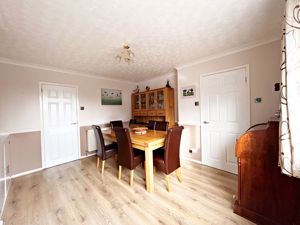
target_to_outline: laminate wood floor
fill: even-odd
[[[149,224],[153,225],[160,224],[170,225],[177,224],[185,225],[198,224],[254,224],[232,212],[232,196],[236,193],[237,177],[231,174],[187,161],[182,162],[183,183],[179,183],[174,172],[170,177],[171,193],[166,192],[165,174],[158,172],[154,175],[155,193],[148,193],[145,189],[144,171],[141,166],[135,170],[134,187],[129,187],[129,171],[124,168],[121,182],[117,178],[117,166],[114,159],[107,160],[103,178],[96,168],[96,157],[91,157],[51,168],[29,175],[13,179],[3,217],[6,225],[100,225],[104,224],[121,225]]]

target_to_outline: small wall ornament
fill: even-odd
[[[136,88],[136,89],[133,90],[133,93],[139,93],[139,89],[140,91],[138,84]]]
[[[171,88],[169,81],[170,80],[167,80],[166,87]]]
[[[189,86],[181,88],[181,97],[186,98],[192,98],[196,97],[196,86],[194,85],[190,86]]]

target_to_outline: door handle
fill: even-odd
[[[209,122],[207,121],[203,121],[203,124],[209,124]]]
[[[71,123],[71,125],[75,125],[79,123],[76,122],[72,122],[74,123]]]

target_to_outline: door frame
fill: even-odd
[[[76,108],[77,124],[77,128],[78,148],[78,156],[76,160],[80,159],[81,157],[81,145],[80,140],[79,113],[78,107],[79,105],[78,86],[76,85],[64,84],[60,83],[46,82],[39,82],[39,93],[40,109],[40,113],[41,133],[41,151],[42,169],[47,168],[49,167],[45,167],[45,142],[44,129],[43,102],[42,86],[45,85],[54,85],[64,87],[70,87],[75,88],[76,92]]]
[[[248,127],[250,127],[251,121],[251,104],[250,97],[251,99],[250,84],[250,66],[249,64],[245,64],[240,66],[228,68],[227,69],[219,70],[212,72],[200,74],[199,85],[200,89],[199,94],[200,94],[199,98],[200,106],[200,138],[201,158],[201,164],[206,165],[208,165],[204,163],[205,161],[203,155],[203,137],[202,132],[203,134],[203,128],[202,123],[203,125],[202,116],[203,118],[202,111],[202,101],[201,101],[203,93],[202,85],[203,85],[201,81],[202,81],[203,77],[211,76],[214,75],[218,74],[235,70],[244,69],[245,69],[245,73],[247,81],[247,97],[246,95],[247,100],[247,104],[249,113],[248,121],[247,120]]]

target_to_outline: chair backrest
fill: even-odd
[[[123,124],[122,120],[117,120],[115,121],[110,121],[111,128],[113,129],[117,127],[119,127],[123,128]]]
[[[149,120],[148,125],[148,129],[153,130],[155,130],[156,121],[152,120]]]
[[[163,131],[167,131],[168,129],[168,123],[170,122],[164,121],[156,121],[155,128],[155,130]]]
[[[105,145],[103,136],[100,126],[94,125],[92,125],[92,127],[94,131],[96,139],[97,149],[97,155],[102,158],[104,154],[105,153],[103,153],[105,149]]]
[[[169,129],[165,140],[165,151],[164,158],[166,169],[167,174],[169,174],[176,170],[176,169],[180,167],[180,143],[181,139],[182,131],[185,128],[182,126],[178,127],[174,127]]]
[[[114,128],[115,133],[117,141],[118,147],[118,164],[127,168],[131,170],[134,169],[134,165],[133,161],[134,155],[131,142],[130,135],[128,128],[122,128],[116,127],[118,128]]]
[[[129,124],[137,124],[137,120],[134,118],[135,119],[130,119]]]

